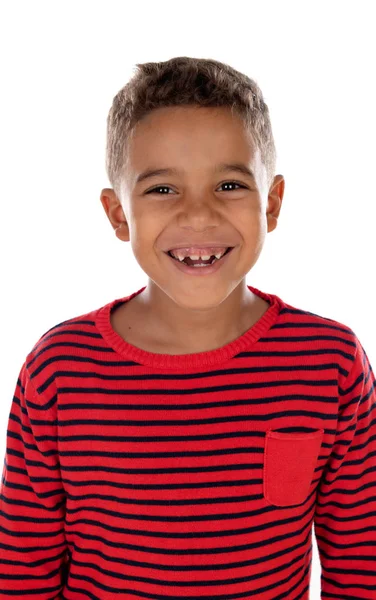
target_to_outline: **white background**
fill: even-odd
[[[166,60],[176,55],[210,58],[225,62],[256,80],[269,107],[278,156],[277,171],[285,176],[286,188],[277,229],[268,235],[260,258],[246,278],[248,284],[277,295],[294,306],[340,321],[354,329],[376,369],[375,264],[375,154],[376,115],[374,2],[318,1],[177,2],[83,1],[10,1],[0,3],[1,93],[0,97],[1,263],[1,306],[0,451],[3,459],[8,416],[19,370],[28,352],[43,333],[61,321],[89,311],[135,291],[147,284],[147,277],[134,258],[130,245],[117,239],[99,200],[101,188],[110,186],[104,169],[106,120],[114,95],[130,78],[136,63]],[[315,540],[311,584],[311,600],[319,598],[320,568]]]

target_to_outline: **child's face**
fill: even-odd
[[[228,108],[186,106],[161,108],[153,111],[137,124],[128,147],[126,170],[124,174],[120,199],[111,188],[102,190],[101,201],[119,239],[131,242],[133,252],[137,261],[150,280],[154,282],[179,304],[187,307],[202,306],[206,299],[211,305],[231,292],[244,278],[258,260],[267,233],[276,227],[284,190],[284,180],[281,174],[276,176],[270,189],[267,189],[266,172],[252,139],[247,134],[240,117],[232,116]],[[197,277],[180,272],[165,251],[175,246],[200,246],[201,243],[214,242],[219,245],[235,246],[224,265],[211,275]],[[216,166],[222,163],[242,163],[253,172],[254,177],[232,170],[216,172]],[[139,176],[148,169],[174,168],[177,172],[157,175],[138,181]],[[222,186],[231,180],[241,185]]]

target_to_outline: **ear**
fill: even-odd
[[[112,226],[115,231],[116,236],[122,241],[129,241],[129,226],[120,201],[115,192],[112,188],[104,188],[101,192],[100,197],[101,203]]]
[[[268,196],[267,211],[267,222],[268,232],[272,231],[276,228],[284,194],[285,185],[285,181],[283,175],[276,175],[270,188]]]

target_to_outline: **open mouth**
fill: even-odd
[[[189,256],[187,257],[182,261],[179,260],[179,259],[172,255],[170,251],[166,252],[169,256],[180,263],[183,263],[188,266],[211,265],[223,259],[233,248],[234,247],[228,247],[227,249],[221,257],[221,258],[217,259],[215,255],[210,256],[209,260],[204,260],[200,259],[199,261],[193,261]]]

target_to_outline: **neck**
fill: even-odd
[[[141,319],[144,329],[153,341],[161,343],[167,348],[174,349],[174,353],[189,353],[209,351],[221,347],[240,336],[256,322],[268,308],[269,304],[249,290],[244,278],[241,283],[228,295],[226,299],[216,306],[202,309],[197,308],[193,309],[178,305],[151,280],[145,289],[130,301]]]

